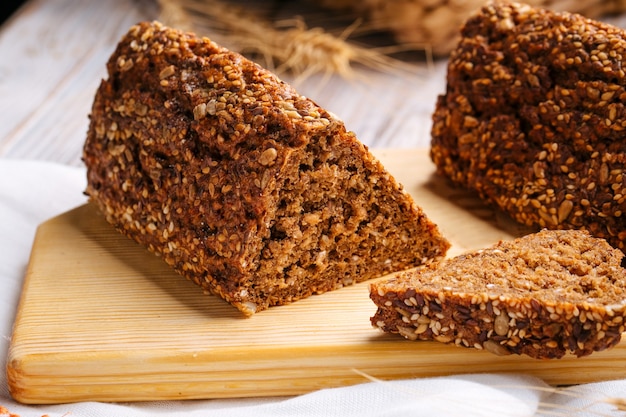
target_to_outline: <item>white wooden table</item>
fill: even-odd
[[[153,0],[30,0],[0,28],[0,157],[45,160],[80,166],[81,149],[88,123],[88,116],[95,91],[100,81],[105,75],[105,64],[119,39],[131,25],[141,20],[151,20],[158,17],[158,8]],[[415,147],[426,146],[429,140],[430,118],[437,94],[445,87],[445,62],[436,62],[434,66],[416,65],[414,73],[401,76],[360,70],[368,81],[364,82],[333,77],[328,82],[320,83],[321,77],[314,77],[295,85],[300,93],[313,99],[343,119],[349,129],[355,131],[360,140],[371,147]],[[290,76],[285,74],[284,79],[291,83]]]

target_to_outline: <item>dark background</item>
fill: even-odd
[[[4,22],[24,1],[25,0],[2,0],[2,6],[0,6],[0,24]]]

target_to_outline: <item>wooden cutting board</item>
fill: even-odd
[[[626,343],[585,358],[568,357],[558,360],[535,360],[518,356],[499,357],[486,352],[429,342],[412,342],[396,336],[384,334],[371,327],[369,320],[376,308],[369,298],[367,282],[267,310],[248,319],[217,297],[204,295],[199,288],[174,273],[161,260],[113,230],[90,205],[84,205],[41,224],[34,242],[10,346],[7,374],[10,391],[16,400],[27,403],[54,403],[84,401],[125,401],[295,395],[322,388],[368,382],[363,373],[383,380],[480,372],[511,372],[533,374],[552,384],[572,384],[626,377]],[[374,152],[454,245],[449,255],[483,247],[526,232],[467,193],[453,189],[436,175],[426,149],[409,150],[380,150]]]

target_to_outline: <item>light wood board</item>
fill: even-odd
[[[481,372],[512,372],[536,375],[553,384],[572,384],[626,377],[626,347],[624,342],[611,350],[582,358],[568,357],[558,360],[536,360],[519,356],[500,357],[482,351],[429,342],[413,342],[372,329],[369,320],[376,310],[369,298],[367,282],[264,311],[245,319],[237,310],[216,297],[204,295],[199,288],[172,272],[161,260],[113,230],[90,205],[84,205],[40,225],[33,246],[10,347],[7,373],[11,394],[24,403],[53,403],[83,401],[125,401],[295,395],[317,389],[367,382],[362,372],[382,380]],[[443,179],[436,177],[426,149],[408,150],[380,150],[374,152],[452,242],[451,256],[470,249],[477,249],[525,232],[463,191],[451,189]]]

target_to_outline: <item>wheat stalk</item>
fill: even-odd
[[[254,14],[220,0],[159,0],[161,11],[159,19],[165,24],[185,30],[192,30],[201,35],[205,35],[230,49],[246,54],[252,54],[261,59],[263,65],[279,74],[288,73],[296,75],[296,84],[314,74],[321,73],[327,76],[334,74],[347,78],[354,78],[356,74],[355,67],[361,66],[380,71],[413,71],[414,67],[389,56],[394,53],[409,50],[417,50],[425,53],[428,64],[432,62],[432,55],[427,45],[408,44],[374,48],[352,42],[348,39],[357,29],[362,33],[368,30],[358,18],[342,29],[337,36],[320,27],[309,27],[301,15],[271,23],[266,13],[261,9],[256,9]]]

